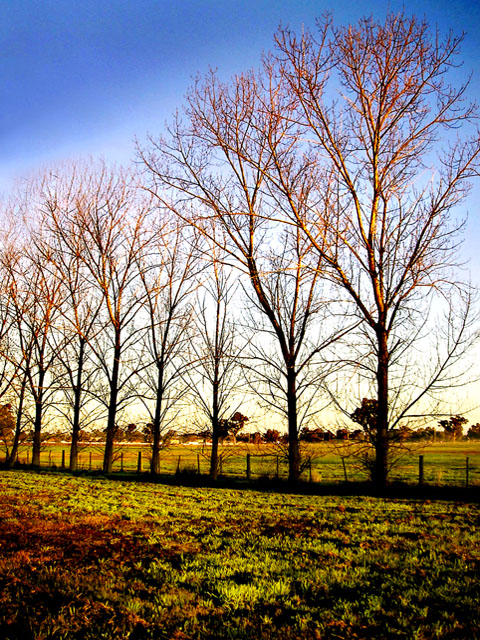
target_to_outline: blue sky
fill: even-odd
[[[147,132],[158,133],[175,109],[179,107],[194,74],[215,66],[226,76],[257,64],[262,51],[271,47],[273,33],[281,22],[300,30],[302,25],[313,26],[315,17],[330,9],[336,22],[349,23],[368,13],[383,17],[387,8],[425,15],[442,30],[468,31],[464,48],[465,68],[474,70],[480,57],[480,1],[397,2],[336,0],[334,4],[319,0],[110,0],[0,0],[2,15],[0,26],[1,51],[0,114],[0,192],[8,193],[14,178],[22,177],[45,166],[81,156],[94,155],[125,162],[134,155],[134,137],[144,140]],[[475,75],[471,91],[480,87],[479,79]]]
[[[262,52],[271,48],[274,33],[280,23],[301,31],[302,26],[314,28],[315,18],[330,10],[336,23],[347,24],[369,14],[382,19],[387,11],[405,11],[426,18],[444,34],[451,28],[455,33],[467,32],[461,53],[465,63],[458,76],[473,73],[469,94],[476,99],[480,94],[480,0],[361,1],[337,0],[333,3],[321,0],[95,0],[0,0],[1,15],[0,26],[0,194],[7,195],[18,180],[60,163],[89,155],[126,163],[135,156],[135,136],[142,143],[149,133],[157,135],[176,109],[181,107],[184,95],[196,73],[205,73],[210,66],[218,69],[225,78],[252,66],[257,66]],[[473,272],[475,282],[480,280],[480,219],[475,208],[480,196],[480,184],[466,203],[469,221],[463,253]]]

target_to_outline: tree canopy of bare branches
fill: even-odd
[[[469,286],[461,283],[455,271],[461,223],[452,212],[464,200],[471,179],[478,174],[480,143],[478,129],[473,125],[478,116],[477,107],[465,101],[465,84],[455,87],[448,83],[449,72],[456,67],[461,39],[450,34],[443,40],[431,32],[427,24],[414,17],[389,14],[383,24],[369,17],[350,27],[336,28],[328,20],[318,23],[318,36],[307,33],[298,38],[287,29],[277,32],[275,62],[280,82],[295,102],[294,121],[302,131],[301,137],[315,167],[315,198],[310,197],[303,211],[295,212],[294,220],[311,241],[331,277],[346,292],[363,324],[366,355],[373,354],[372,380],[375,384],[378,413],[374,438],[376,461],[373,478],[381,486],[387,481],[390,429],[428,392],[444,382],[445,375],[465,345],[471,307]],[[421,327],[427,323],[437,295],[437,304],[459,310],[458,330],[449,333],[445,357],[437,362],[421,389],[412,378],[393,390],[392,372],[399,379],[398,367],[410,357]],[[415,389],[404,403],[399,400],[398,392],[411,384]],[[282,165],[277,162],[277,173],[271,179],[283,190]],[[452,314],[447,312],[453,330]]]
[[[379,411],[373,442],[376,459],[372,477],[381,486],[388,480],[389,432],[423,398],[441,384],[467,343],[471,292],[454,271],[461,224],[452,213],[468,193],[470,179],[477,175],[480,148],[476,106],[465,101],[466,85],[451,86],[448,74],[456,67],[461,39],[450,34],[443,40],[418,18],[389,14],[382,24],[368,17],[349,27],[335,27],[329,18],[318,22],[316,35],[306,30],[300,38],[286,28],[277,31],[273,53],[264,57],[261,71],[239,74],[229,83],[221,82],[214,71],[197,80],[188,95],[182,120],[178,115],[167,136],[154,140],[142,156],[151,175],[151,190],[168,206],[199,228],[213,220],[226,233],[226,249],[248,275],[258,303],[273,328],[288,371],[293,371],[292,357],[299,345],[291,338],[302,335],[301,330],[289,334],[271,298],[261,251],[267,246],[278,249],[278,230],[292,225],[300,229],[310,246],[308,267],[343,293],[358,321],[356,365],[374,388]],[[402,364],[411,363],[420,329],[438,305],[459,311],[459,319],[451,323],[445,356],[438,358],[422,385],[406,379]],[[292,471],[295,466],[296,417],[293,408],[289,415]],[[400,395],[413,382],[413,391],[402,401]],[[359,335],[364,345],[358,350]]]

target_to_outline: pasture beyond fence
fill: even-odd
[[[403,456],[390,472],[390,480],[416,484],[428,484],[454,486],[480,486],[480,444],[462,442],[430,446]],[[254,446],[238,445],[220,448],[220,476],[253,480],[264,478],[286,479],[288,475],[288,465],[284,457],[267,445]],[[355,457],[343,455],[341,451],[324,444],[311,446],[305,453],[302,480],[317,483],[339,483],[368,480],[368,472]],[[209,471],[209,449],[198,445],[176,445],[162,451],[160,473],[165,475],[182,474],[206,475]],[[144,473],[149,472],[149,446],[124,444],[117,446],[113,471],[119,473]],[[68,443],[46,445],[41,454],[41,468],[67,468],[69,457]],[[80,452],[78,466],[80,470],[97,471],[102,469],[103,452],[100,446],[87,445]],[[29,448],[19,451],[18,463],[29,465],[31,460]]]

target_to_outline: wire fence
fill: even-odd
[[[480,486],[480,448],[439,450],[417,455],[413,454],[402,457],[392,469],[389,476],[390,481],[414,484],[427,484],[453,486]],[[220,448],[219,465],[219,476],[252,480],[272,478],[284,479],[288,478],[288,462],[284,456],[270,451],[250,450],[240,447]],[[317,454],[313,449],[310,455],[304,455],[302,462],[302,480],[315,483],[342,483],[367,481],[369,477],[368,470],[353,457],[336,455],[334,451],[321,449]],[[160,474],[207,475],[210,469],[210,448],[182,445],[163,450],[160,460]],[[114,453],[113,473],[148,473],[150,468],[149,446],[120,445]],[[43,468],[67,469],[69,465],[69,447],[64,445],[54,445],[42,451],[39,464]],[[101,446],[89,446],[80,451],[77,469],[84,471],[101,471],[103,464],[103,451]],[[17,460],[19,464],[27,465],[31,464],[31,453],[29,449],[20,450]]]

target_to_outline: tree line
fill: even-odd
[[[382,24],[369,17],[347,27],[336,27],[329,18],[318,21],[315,31],[278,30],[272,51],[264,56],[259,67],[224,81],[215,70],[195,80],[185,103],[164,133],[139,146],[135,169],[112,169],[99,162],[52,170],[4,210],[0,334],[2,362],[0,395],[15,407],[17,420],[10,460],[27,423],[33,426],[33,464],[38,464],[44,423],[55,411],[71,425],[71,469],[76,467],[80,429],[105,419],[104,471],[111,471],[116,430],[128,406],[142,404],[152,426],[151,472],[157,473],[163,434],[193,405],[192,420],[202,420],[212,430],[212,478],[218,471],[218,443],[225,420],[230,420],[247,396],[255,395],[263,408],[282,415],[288,436],[289,478],[295,482],[301,472],[300,432],[328,406],[349,420],[369,397],[368,441],[374,455],[371,478],[380,486],[386,484],[399,428],[424,418],[441,416],[446,391],[464,384],[465,365],[460,364],[475,336],[472,286],[458,275],[458,249],[464,222],[455,215],[478,171],[480,139],[476,125],[477,107],[466,100],[467,83],[452,85],[462,37],[433,35],[427,23],[411,16],[389,14]]]

